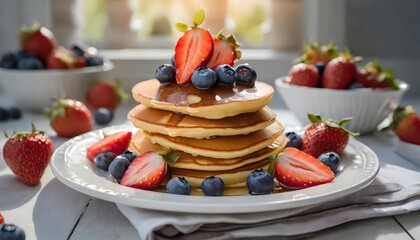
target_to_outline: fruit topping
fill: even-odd
[[[164,64],[160,66],[159,66],[155,72],[155,78],[162,84],[166,84],[175,81],[175,68],[173,65],[169,64]]]
[[[105,125],[111,122],[113,118],[113,113],[110,109],[106,108],[98,108],[93,112],[93,116],[95,123],[99,124],[100,125]]]
[[[337,173],[339,169],[339,166],[341,161],[340,157],[337,153],[333,152],[324,152],[326,153],[322,153],[318,158],[319,162],[320,161],[327,166],[335,173]]]
[[[1,224],[0,227],[0,239],[3,240],[25,240],[25,232],[19,227],[13,224]]]
[[[282,153],[278,155],[275,164],[275,169],[277,180],[283,185],[289,188],[304,188],[314,186],[325,183],[331,182],[335,177],[334,173],[332,172],[330,168],[325,165],[317,159],[306,153],[302,151],[295,148],[286,148]]]
[[[171,179],[170,179],[167,184],[166,187],[168,193],[176,194],[181,195],[190,195],[191,191],[191,187],[187,180],[183,177],[175,177]]]
[[[160,155],[154,152],[150,151],[137,156],[129,166],[121,180],[120,184],[125,186],[147,190],[155,189],[163,181],[166,170],[166,162],[164,158]]]
[[[203,9],[195,13],[193,24],[195,25],[188,29],[187,25],[181,23],[177,23],[177,29],[185,33],[178,41],[175,48],[176,77],[177,83],[181,85],[188,85],[191,81],[191,77],[194,71],[198,68],[206,65],[213,54],[214,48],[213,39],[209,31],[199,27],[205,17]]]
[[[393,120],[392,124],[388,128],[394,129],[396,136],[402,141],[407,142],[413,144],[420,145],[420,117],[412,106],[407,106],[405,107],[398,107],[395,111],[393,115]]]
[[[47,114],[50,120],[50,124],[57,134],[58,136],[65,137],[72,137],[91,131],[93,127],[93,123],[91,113],[83,103],[79,101],[72,99],[57,99],[53,101],[52,108]]]
[[[194,71],[191,78],[192,83],[196,88],[204,90],[204,89],[208,89],[215,85],[217,80],[217,77],[215,72],[209,68],[205,67],[201,67]]]
[[[255,81],[256,81],[257,77],[256,71],[248,64],[241,64],[237,66],[235,71],[236,71],[238,77],[237,78],[237,82],[243,84],[250,85],[254,85]]]
[[[119,155],[126,151],[128,146],[131,139],[132,134],[131,131],[121,131],[108,136],[107,136],[103,139],[87,148],[87,158],[91,161],[93,162],[93,160],[99,153],[104,152],[112,152],[116,154],[117,155]]]
[[[113,110],[121,103],[128,99],[128,95],[123,91],[120,80],[113,81],[98,81],[92,84],[89,88],[86,94],[86,102],[88,106],[95,109],[98,108],[107,108]]]
[[[328,151],[332,151],[340,155],[344,150],[348,142],[350,136],[356,136],[359,134],[348,131],[343,125],[350,121],[352,118],[346,118],[338,122],[330,119],[326,120],[322,119],[319,115],[308,114],[308,118],[312,123],[306,130],[302,138],[302,150],[312,156],[317,158],[323,153]]]
[[[290,84],[302,86],[312,87],[316,87],[318,84],[319,78],[319,74],[318,70],[314,65],[310,64],[302,63],[298,63],[300,64],[295,65],[289,70],[288,77],[288,81]]]
[[[123,177],[130,164],[130,162],[128,159],[121,155],[118,156],[110,162],[108,170],[112,177],[113,177],[118,181],[120,181]]]
[[[211,69],[214,70],[219,66],[223,64],[227,64],[233,66],[235,61],[240,59],[241,53],[238,49],[239,45],[233,35],[224,36],[220,31],[214,40],[214,49],[213,54],[206,66]]]
[[[15,133],[10,137],[5,133],[6,138],[8,138],[3,148],[3,157],[6,163],[15,175],[23,182],[29,185],[34,185],[38,184],[49,162],[54,150],[53,144],[50,138],[45,135],[43,131],[38,131],[33,124],[32,127],[32,131],[23,133]]]
[[[41,60],[46,61],[48,57],[53,50],[56,46],[55,39],[52,32],[48,28],[42,27],[38,24],[34,24],[31,28],[23,27],[20,31],[20,38],[21,48],[24,52],[28,52],[35,53]]]
[[[136,154],[129,150],[125,151],[120,155],[126,158],[130,161],[130,163],[137,157]]]
[[[225,186],[224,181],[219,177],[212,176],[203,180],[203,181],[201,184],[201,189],[206,196],[222,196]]]
[[[360,83],[363,87],[370,88],[386,88],[399,89],[399,87],[395,80],[393,74],[393,70],[389,69],[384,70],[382,66],[378,62],[374,61],[371,61],[365,65],[362,69],[357,72],[356,77],[356,82]]]
[[[103,171],[108,171],[109,166],[111,162],[115,159],[117,155],[115,153],[111,152],[101,152],[103,153],[99,153],[96,157],[95,155],[94,161],[95,165],[100,169],[105,170]]]
[[[233,86],[234,84],[237,80],[237,74],[234,68],[231,66],[227,64],[223,64],[216,67],[215,71],[217,78],[217,83],[223,85],[229,86]]]
[[[292,132],[286,132],[285,135],[287,139],[287,142],[286,147],[293,147],[299,149],[303,148],[302,147],[302,139],[300,135],[295,132],[291,131]]]
[[[329,61],[325,67],[322,78],[322,87],[326,88],[335,89],[347,89],[353,80],[356,74],[357,70],[355,62],[348,49],[345,53]]]
[[[271,174],[266,171],[262,169],[257,169],[252,172],[248,177],[246,181],[247,186],[250,194],[253,195],[259,195],[270,194],[272,191],[274,187],[274,180]]]

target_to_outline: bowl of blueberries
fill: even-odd
[[[12,101],[14,105],[25,110],[36,112],[42,112],[45,108],[50,106],[52,99],[65,97],[68,98],[83,99],[88,86],[94,81],[105,77],[105,73],[113,69],[113,64],[102,57],[96,54],[96,49],[74,45],[70,48],[58,47],[53,48],[47,57],[43,57],[36,53],[24,50],[9,52],[3,55],[0,60],[0,90]]]

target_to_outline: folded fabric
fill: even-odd
[[[362,190],[343,198],[321,204],[292,209],[259,213],[237,214],[199,214],[167,212],[137,208],[117,204],[118,208],[129,220],[137,230],[141,239],[232,239],[302,235],[335,226],[349,221],[400,214],[420,210],[420,173],[393,165],[385,165],[380,170],[374,182]]]

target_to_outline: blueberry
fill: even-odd
[[[20,109],[15,107],[10,107],[12,108],[7,109],[8,115],[9,115],[11,119],[20,119],[22,115],[22,113]]]
[[[13,224],[0,224],[0,240],[25,240],[25,232],[19,227]]]
[[[255,83],[257,76],[256,71],[247,64],[241,64],[236,67],[236,72],[238,76],[237,78],[237,82],[248,85],[252,85]]]
[[[5,109],[0,107],[0,121],[4,121],[8,120],[10,116],[9,117],[9,112]]]
[[[71,48],[71,49],[75,56],[76,55],[78,57],[83,57],[85,54],[85,50],[81,47],[78,45],[73,45]]]
[[[222,85],[233,86],[237,79],[237,74],[235,70],[229,65],[228,64],[224,64],[219,66],[215,69],[215,71],[217,78],[217,83],[221,84]]]
[[[338,168],[340,164],[341,160],[338,154],[334,152],[325,152],[318,157],[318,161],[319,160],[327,166],[335,173],[339,172],[338,171]]]
[[[285,133],[285,137],[286,136],[288,141],[286,145],[286,147],[293,147],[299,149],[303,148],[302,147],[302,139],[300,135],[292,131],[290,132]]]
[[[161,84],[165,84],[175,81],[175,68],[173,65],[169,64],[163,64],[156,69],[155,73],[155,77]]]
[[[353,82],[352,85],[351,83],[348,89],[352,89],[351,90],[363,88],[363,85],[362,84],[357,82]]]
[[[16,69],[17,67],[17,62],[18,60],[15,53],[7,53],[3,55],[0,62],[0,66],[1,68],[12,69]]]
[[[175,177],[171,179],[170,179],[167,184],[166,187],[168,193],[176,194],[181,195],[189,195],[191,192],[191,187],[187,180],[185,178],[181,177]]]
[[[19,51],[15,53],[15,56],[17,60],[19,60],[25,58],[36,58],[36,54],[31,52],[30,52]]]
[[[220,196],[223,194],[224,188],[224,184],[223,180],[219,177],[216,177],[212,176],[205,179],[204,179],[201,185],[201,189],[207,197],[208,196]]]
[[[128,150],[124,152],[120,155],[126,158],[130,161],[130,164],[137,156],[131,151]]]
[[[113,118],[113,113],[110,109],[106,108],[99,108],[94,111],[93,116],[95,122],[100,125],[105,125],[111,122]]]
[[[217,78],[216,73],[212,70],[206,67],[201,67],[199,68],[193,72],[191,79],[192,83],[196,88],[201,89],[203,90],[208,89],[215,85]]]
[[[18,62],[17,67],[18,69],[25,70],[32,70],[45,69],[45,67],[41,60],[40,60],[36,58],[21,58]]]
[[[274,180],[271,174],[270,174],[262,169],[257,169],[252,172],[248,177],[246,183],[250,194],[253,195],[257,195],[270,194],[272,191],[274,187]]]
[[[102,152],[104,153],[100,153],[94,158],[94,162],[96,166],[100,169],[105,170],[103,171],[108,171],[109,166],[111,162],[115,159],[117,155],[115,153],[111,152]]]
[[[175,67],[176,67],[175,57],[173,55],[171,58],[171,65]]]
[[[102,57],[97,56],[93,55],[87,55],[89,56],[85,56],[85,58],[87,66],[99,66],[103,65],[104,61]]]
[[[117,156],[110,164],[108,170],[112,177],[113,176],[116,180],[120,181],[123,176],[125,172],[130,164],[129,160],[126,158],[122,156]]]

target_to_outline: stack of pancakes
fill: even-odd
[[[246,193],[246,179],[254,170],[262,168],[267,170],[269,163],[267,159],[270,155],[276,155],[284,149],[286,140],[283,134],[284,128],[276,119],[276,115],[266,105],[271,99],[274,92],[273,87],[257,81],[254,86],[238,85],[233,87],[217,85],[208,90],[199,90],[192,85],[182,86],[172,83],[161,86],[157,80],[147,80],[139,83],[132,88],[133,98],[140,103],[128,113],[128,118],[138,130],[129,147],[137,154],[149,151],[153,151],[164,154],[172,150],[175,154],[180,156],[176,162],[169,162],[171,177],[185,177],[193,188],[199,188],[204,179],[211,176],[217,176],[223,178],[226,189],[224,195]]]

